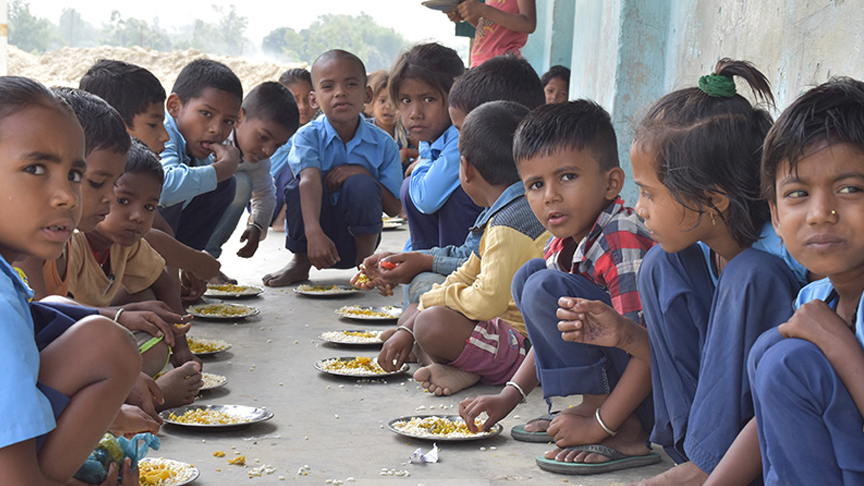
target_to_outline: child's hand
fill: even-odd
[[[261,235],[261,231],[257,226],[249,225],[240,236],[240,241],[246,243],[237,253],[237,255],[243,258],[251,258],[255,253],[259,245]]]
[[[383,259],[395,254],[391,252],[379,252],[365,258],[360,267],[363,274],[367,276],[369,280],[368,281],[354,286],[368,290],[378,287],[386,286],[387,282],[381,276],[378,269],[379,262]],[[352,278],[352,283],[355,281]]]
[[[236,147],[219,144],[211,144],[210,148],[214,155],[215,161],[211,166],[216,170],[217,182],[221,182],[230,178],[235,173],[240,161],[240,152]]]
[[[135,405],[123,404],[121,408],[108,430],[115,435],[122,435],[128,438],[138,433],[147,432],[157,434],[159,430],[161,421],[157,422],[146,412]]]
[[[457,5],[458,13],[463,20],[474,26],[478,24],[479,20],[483,15],[485,5],[475,0],[464,0]]]
[[[382,279],[390,283],[394,283],[409,284],[417,274],[426,271],[431,271],[433,263],[433,256],[416,252],[406,252],[389,256],[379,262],[378,269]]]
[[[138,377],[124,403],[135,406],[142,410],[156,422],[161,424],[162,420],[156,411],[155,404],[163,405],[165,401],[162,390],[155,381],[145,373],[141,372]]]
[[[206,291],[206,281],[199,278],[191,272],[185,270],[181,270],[181,280],[180,285],[181,295],[181,299],[184,304],[189,304],[194,303],[201,299],[201,298]]]
[[[464,21],[464,20],[460,15],[458,10],[455,9],[453,10],[444,11],[450,21],[457,23]]]
[[[362,174],[372,175],[363,167],[358,165],[347,164],[345,165],[338,166],[329,171],[324,180],[324,184],[328,190],[333,191],[339,189],[347,178],[353,175]]]
[[[313,266],[320,270],[321,269],[329,268],[338,262],[340,259],[337,248],[331,239],[324,234],[323,231],[317,231],[315,232],[307,232],[307,256]]]
[[[188,314],[184,316],[174,313],[166,303],[159,301],[153,300],[151,301],[147,301],[124,304],[123,307],[128,311],[147,311],[155,313],[159,318],[168,323],[180,324],[189,322],[192,318],[192,316]]]
[[[508,387],[501,391],[503,392],[496,395],[486,395],[478,397],[469,397],[460,402],[459,407],[460,416],[464,419],[467,428],[473,433],[479,432],[475,424],[475,420],[481,413],[485,412],[488,417],[483,424],[481,431],[487,431],[499,421],[507,416],[519,403],[521,399],[521,395],[516,395],[515,399],[504,392]]]
[[[788,322],[780,325],[778,329],[781,335],[787,338],[796,338],[806,340],[816,345],[824,352],[830,344],[831,339],[855,339],[848,324],[829,306],[821,300],[814,300],[801,305],[795,312]]]
[[[415,158],[414,162],[411,163],[405,170],[405,176],[406,178],[410,176],[420,159],[419,158]]]
[[[215,258],[205,251],[195,251],[194,258],[190,259],[188,265],[183,269],[193,273],[194,275],[203,280],[208,280],[219,275],[221,268],[221,263]]]
[[[400,369],[408,358],[413,349],[414,343],[414,339],[411,333],[403,330],[397,330],[384,344],[378,356],[377,361],[381,368],[388,372],[393,372]]]
[[[138,486],[140,481],[139,472],[138,467],[133,471],[131,468],[131,459],[127,457],[122,462],[123,477],[122,482],[118,483],[119,471],[117,463],[111,462],[108,469],[108,473],[105,480],[99,486]],[[73,478],[66,483],[67,486],[94,486]]]
[[[558,328],[562,333],[562,340],[608,347],[618,347],[620,340],[620,315],[612,308],[600,301],[592,301],[571,297],[560,297],[559,302],[559,308],[556,314],[559,319]]]
[[[573,413],[561,413],[551,421],[546,433],[551,436],[558,447],[564,447],[588,444],[599,444],[609,437],[608,433],[601,427],[592,414],[589,418]]]
[[[120,314],[118,323],[129,330],[134,331],[136,330],[146,332],[153,336],[163,336],[166,343],[170,346],[174,346],[174,335],[172,331],[173,324],[167,323],[154,312],[146,311],[137,311],[129,310]]]

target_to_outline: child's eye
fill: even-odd
[[[428,96],[424,98],[424,102],[428,103],[432,103],[436,101],[436,98],[434,97]]]
[[[155,123],[151,123],[153,124],[148,123],[147,125],[152,129],[156,129],[157,128],[157,124]]]
[[[98,182],[91,179],[87,178],[87,180],[91,187],[98,189],[104,187],[106,181]]]
[[[644,190],[642,190],[640,189],[639,197],[644,199],[649,200],[651,199],[651,195],[647,192]]]
[[[840,187],[839,193],[842,194],[849,194],[858,193],[862,192],[862,189],[858,187],[854,186],[845,186],[841,188]]]
[[[562,174],[561,179],[563,181],[570,181],[576,179],[578,176],[576,174],[570,173],[564,173],[566,174]]]
[[[205,110],[200,110],[199,112],[204,116],[209,118],[211,115],[211,113],[209,111]]]
[[[409,104],[411,101],[411,99],[407,97],[404,97],[399,100],[399,102],[402,104]]]
[[[47,172],[44,166],[39,164],[35,164],[25,167],[24,170],[26,172],[35,175],[43,175]]]
[[[68,180],[75,183],[80,183],[83,179],[84,175],[82,171],[78,170],[74,170],[70,171],[68,176]]]
[[[224,120],[224,123],[228,124],[230,126],[234,126],[235,122],[235,120]]]
[[[802,198],[807,196],[808,194],[806,191],[802,190],[791,190],[784,194],[784,198]]]
[[[156,206],[151,204],[146,204],[144,207],[145,210],[149,212],[152,212],[156,210]]]
[[[260,141],[265,142],[269,140],[269,137],[263,134],[259,134],[259,137]]]
[[[531,190],[537,190],[543,187],[543,183],[539,181],[535,182],[533,182],[529,184],[528,189]]]
[[[130,202],[128,198],[120,197],[119,196],[116,200],[119,205],[125,206],[129,204]]]

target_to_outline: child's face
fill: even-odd
[[[430,85],[416,79],[408,78],[399,83],[398,96],[398,107],[403,123],[411,135],[420,141],[432,142],[442,135],[451,124],[447,103],[440,93]]]
[[[671,193],[658,179],[653,155],[638,147],[634,144],[630,155],[634,181],[641,191],[634,209],[643,218],[652,238],[659,243],[666,252],[674,253],[680,251],[701,240],[705,240],[712,224],[708,214],[702,215],[701,222],[699,213],[686,208],[672,197]]]
[[[287,86],[294,96],[298,107],[300,124],[301,126],[307,124],[313,117],[317,109],[312,103],[311,98],[312,86],[304,82],[291,83]]]
[[[164,149],[166,142],[170,140],[169,135],[164,125],[164,102],[154,102],[149,104],[146,110],[133,116],[132,126],[127,126],[127,132],[133,137],[137,138],[145,144],[153,151],[157,154],[161,153]]]
[[[788,162],[778,167],[775,184],[776,201],[771,203],[772,223],[791,255],[811,272],[836,278],[845,274],[860,280],[864,266],[864,153],[848,144],[817,147],[798,163],[796,172],[790,174]]]
[[[564,80],[558,77],[554,77],[548,82],[544,88],[545,96],[547,104],[560,103],[564,103],[568,101],[569,95],[569,87]]]
[[[84,155],[84,137],[82,129],[73,115],[59,112],[55,109],[34,106],[8,116],[0,122],[0,192],[4,201],[0,206],[0,253],[9,263],[22,256],[32,256],[47,260],[59,257],[81,215],[81,182],[86,166]]]
[[[453,106],[449,106],[448,110],[450,118],[454,127],[461,132],[461,126],[462,126],[467,115],[464,111],[460,109]]]
[[[571,148],[562,148],[549,155],[543,155],[518,162],[518,169],[526,191],[526,197],[535,215],[541,223],[556,237],[572,237],[578,241],[588,233],[602,210],[617,196],[623,182],[623,172],[618,168],[606,171],[601,170],[599,162],[589,152]]]
[[[392,128],[396,122],[396,111],[390,99],[386,89],[382,89],[373,99],[372,113],[377,125],[383,128]]]
[[[82,195],[82,215],[77,227],[82,233],[91,231],[109,214],[111,202],[114,198],[114,184],[123,172],[128,154],[118,153],[110,149],[96,149],[86,158],[87,166],[81,191]]]
[[[236,143],[243,154],[245,162],[256,163],[272,155],[276,149],[285,144],[292,134],[289,130],[277,122],[256,117],[247,117],[242,108],[236,124]]]
[[[322,110],[331,124],[335,125],[356,123],[365,103],[371,101],[371,91],[365,84],[364,73],[359,72],[356,65],[348,59],[337,58],[317,62],[314,68],[313,82],[315,83],[312,99]]]
[[[95,231],[114,242],[124,246],[131,246],[138,242],[151,228],[156,212],[162,188],[155,176],[145,173],[124,173],[118,180],[115,187],[115,198],[111,204],[111,209],[105,220],[97,225]]]
[[[178,129],[185,139],[187,154],[197,159],[204,159],[211,154],[210,146],[222,143],[229,135],[237,119],[241,104],[241,100],[228,92],[210,87],[202,90],[199,97],[191,98],[184,104],[177,95],[173,93],[169,96],[166,104],[168,111],[175,119]]]

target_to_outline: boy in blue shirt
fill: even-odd
[[[269,286],[285,286],[308,279],[310,267],[352,269],[375,251],[382,229],[381,210],[392,216],[398,215],[402,207],[398,197],[402,176],[398,147],[386,132],[363,121],[361,113],[365,102],[371,101],[371,90],[366,85],[366,71],[362,61],[353,54],[340,50],[330,50],[318,57],[312,66],[313,100],[319,105],[325,116],[302,127],[294,136],[288,162],[294,178],[285,188],[286,220],[287,224],[286,247],[294,253],[292,261],[278,271],[264,276],[262,281]]]
[[[200,59],[191,62],[182,69],[166,102],[166,115],[164,124],[170,138],[161,154],[161,160],[165,173],[165,182],[160,202],[160,212],[174,231],[177,240],[197,250],[204,249],[223,214],[233,200],[235,188],[233,177],[239,163],[239,150],[221,144],[232,131],[240,110],[243,92],[240,80],[228,67],[216,61]]]

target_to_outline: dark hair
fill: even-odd
[[[761,173],[762,193],[768,200],[776,199],[775,182],[779,165],[788,160],[790,173],[795,171],[800,160],[808,156],[808,151],[824,144],[831,145],[847,143],[854,146],[860,151],[864,151],[864,82],[846,77],[834,77],[826,83],[811,89],[792,103],[779,117],[766,136],[762,157]]]
[[[365,86],[366,80],[366,69],[364,64],[360,58],[354,54],[344,50],[338,49],[332,49],[321,54],[312,64],[310,80],[314,78],[316,67],[319,63],[337,59],[341,59],[346,60],[353,64],[357,71],[358,77]],[[316,88],[313,81],[311,84],[314,90]]]
[[[133,138],[130,150],[129,150],[125,167],[124,173],[137,173],[148,174],[152,176],[159,182],[160,186],[164,184],[164,171],[158,155],[154,152],[145,144],[139,140]]]
[[[470,113],[475,107],[490,101],[503,100],[514,101],[530,109],[538,107],[545,103],[544,85],[541,81],[536,72],[525,59],[521,59],[512,54],[495,57],[469,70],[455,81],[450,91],[449,104],[466,114]]]
[[[134,128],[133,123],[135,116],[145,112],[149,106],[154,103],[163,104],[166,98],[166,93],[161,83],[151,72],[144,68],[127,62],[117,60],[101,59],[91,66],[82,78],[79,84],[80,89],[94,94],[100,97],[117,110],[127,126]]]
[[[531,110],[520,104],[512,101],[499,100],[486,103],[478,107],[467,116],[460,131],[459,142],[459,152],[470,164],[476,168],[485,181],[492,185],[510,185],[519,181],[520,177],[513,158],[513,147],[514,133],[521,122]]]
[[[367,84],[372,90],[374,96],[380,92],[388,87],[389,75],[388,71],[384,70],[378,70],[373,72],[368,75]]]
[[[516,133],[513,152],[516,163],[541,156],[550,156],[562,150],[572,149],[589,152],[598,162],[602,172],[619,167],[617,140],[609,113],[594,101],[582,99],[558,104],[545,104],[532,111],[520,126]]]
[[[214,88],[236,96],[238,102],[243,99],[243,89],[240,80],[230,68],[219,62],[206,59],[197,59],[186,65],[179,74],[172,89],[172,93],[176,94],[184,104],[192,98],[200,97],[203,90],[207,88]]]
[[[425,44],[418,44],[400,54],[390,73],[389,93],[394,105],[398,107],[399,89],[402,82],[407,79],[415,79],[429,85],[441,94],[442,98],[446,103],[455,78],[463,74],[465,70],[463,61],[455,51],[438,43],[427,43]]]
[[[567,67],[560,65],[553,65],[547,72],[542,75],[541,80],[542,86],[544,87],[553,79],[558,78],[562,79],[565,83],[569,85],[571,71]]]
[[[99,97],[84,90],[65,87],[55,87],[50,88],[71,107],[84,131],[85,139],[85,156],[89,156],[94,150],[110,150],[120,154],[126,154],[130,148],[131,140],[123,120],[117,111],[105,101]]]
[[[699,87],[678,90],[664,96],[651,107],[637,129],[634,144],[655,157],[655,168],[658,178],[676,200],[686,208],[700,213],[699,223],[706,210],[718,213],[728,227],[731,235],[740,246],[748,246],[759,239],[763,225],[770,219],[767,203],[760,195],[759,172],[762,143],[772,123],[770,114],[738,94],[727,96],[710,96]],[[773,98],[767,78],[748,62],[724,59],[716,64],[713,75],[731,79],[736,76],[744,80],[757,98],[773,105]],[[715,208],[707,192],[713,192],[727,196],[731,204],[725,214]]]
[[[75,113],[63,99],[37,81],[25,77],[13,76],[0,76],[0,121],[25,109],[35,106],[39,106],[50,109],[54,109],[75,119]]]
[[[293,134],[299,126],[299,112],[295,98],[288,88],[277,82],[264,82],[252,89],[243,101],[242,108],[247,118],[255,118],[276,122]]]
[[[312,81],[311,74],[306,68],[294,68],[283,72],[279,78],[279,82],[287,87],[292,84],[301,83],[305,83],[312,87]]]

